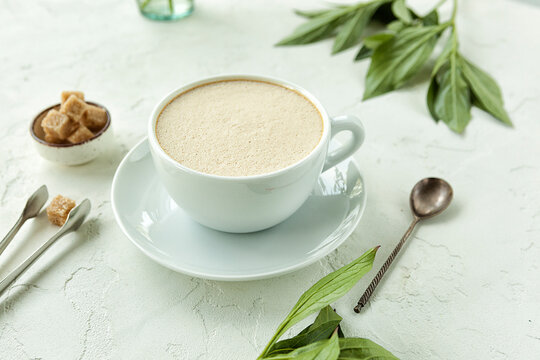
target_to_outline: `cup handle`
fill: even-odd
[[[360,121],[356,116],[350,115],[344,115],[332,118],[331,119],[331,137],[330,142],[336,134],[342,131],[350,131],[352,134],[352,139],[327,154],[327,157],[322,171],[325,171],[341,162],[353,154],[363,143],[365,135],[364,129]]]

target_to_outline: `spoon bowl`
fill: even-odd
[[[40,213],[41,209],[47,201],[48,197],[48,191],[46,185],[43,185],[31,195],[28,200],[23,211],[15,224],[5,237],[0,242],[0,254],[4,253],[3,252],[10,243],[16,234],[25,222],[29,219],[36,217]]]
[[[418,219],[426,219],[437,215],[444,211],[449,205],[453,197],[453,189],[445,180],[438,178],[426,178],[419,181],[412,190],[410,196],[410,207],[414,216]]]
[[[91,204],[88,199],[84,199],[79,205],[72,209],[68,215],[66,221],[62,227],[58,232],[62,234],[75,231],[80,227],[85,220],[91,209]]]
[[[28,200],[25,207],[22,215],[25,219],[29,219],[37,216],[46,202],[48,198],[48,191],[46,185],[42,185],[39,189],[34,192]]]

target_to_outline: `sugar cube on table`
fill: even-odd
[[[84,101],[84,93],[80,91],[62,91],[61,96],[61,103],[64,104],[68,98],[72,95],[76,96],[78,98],[83,101]]]
[[[91,130],[96,131],[101,130],[105,126],[107,119],[107,115],[106,110],[100,107],[92,105],[87,104],[85,116],[81,119],[81,123]]]
[[[74,95],[72,95],[61,105],[60,112],[67,115],[74,120],[82,124],[82,119],[85,113],[87,108],[87,104],[82,100]]]
[[[83,142],[93,137],[94,135],[87,127],[81,124],[77,130],[71,135],[67,138],[68,141],[73,144]]]
[[[47,214],[49,221],[53,224],[58,226],[62,226],[65,222],[70,212],[76,205],[75,201],[61,195],[57,195],[51,202],[47,208]]]
[[[54,138],[64,140],[74,132],[78,128],[79,124],[68,116],[59,112],[59,111],[53,109],[49,111],[43,120],[42,119],[41,125],[46,135],[48,135],[51,139]]]

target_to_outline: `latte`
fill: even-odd
[[[160,113],[156,125],[156,136],[161,147],[170,157],[184,166],[204,173],[225,176],[248,176],[269,173],[289,166],[305,158],[319,144],[323,130],[323,120],[316,106],[298,92],[276,84],[260,81],[239,79],[219,81],[198,86],[179,95],[169,102]]]

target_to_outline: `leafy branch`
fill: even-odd
[[[359,258],[326,276],[317,282],[301,296],[296,304],[280,325],[258,359],[263,360],[342,360],[365,359],[398,360],[391,353],[368,339],[356,338],[346,338],[339,326],[342,319],[329,305],[344,295],[371,269],[378,247],[368,251]],[[303,319],[319,310],[318,315],[314,322],[295,336],[289,339],[278,341],[283,334],[291,327]]]
[[[351,5],[335,5],[328,9],[312,11],[295,11],[297,15],[308,19],[290,35],[279,42],[278,46],[307,44],[334,37],[332,55],[361,44],[354,61],[372,58],[366,77],[363,100],[384,94],[402,87],[423,68],[443,34],[449,32],[447,43],[433,66],[427,97],[427,107],[434,121],[442,120],[453,131],[462,133],[471,119],[470,110],[473,105],[487,112],[505,124],[512,126],[510,118],[504,108],[501,90],[493,78],[468,60],[460,53],[456,26],[457,0],[453,0],[453,7],[451,17],[448,21],[440,23],[437,8],[446,1],[440,0],[431,11],[423,16],[417,14],[406,5],[405,0],[374,0]],[[383,23],[385,30],[363,38],[364,29],[372,23]]]

